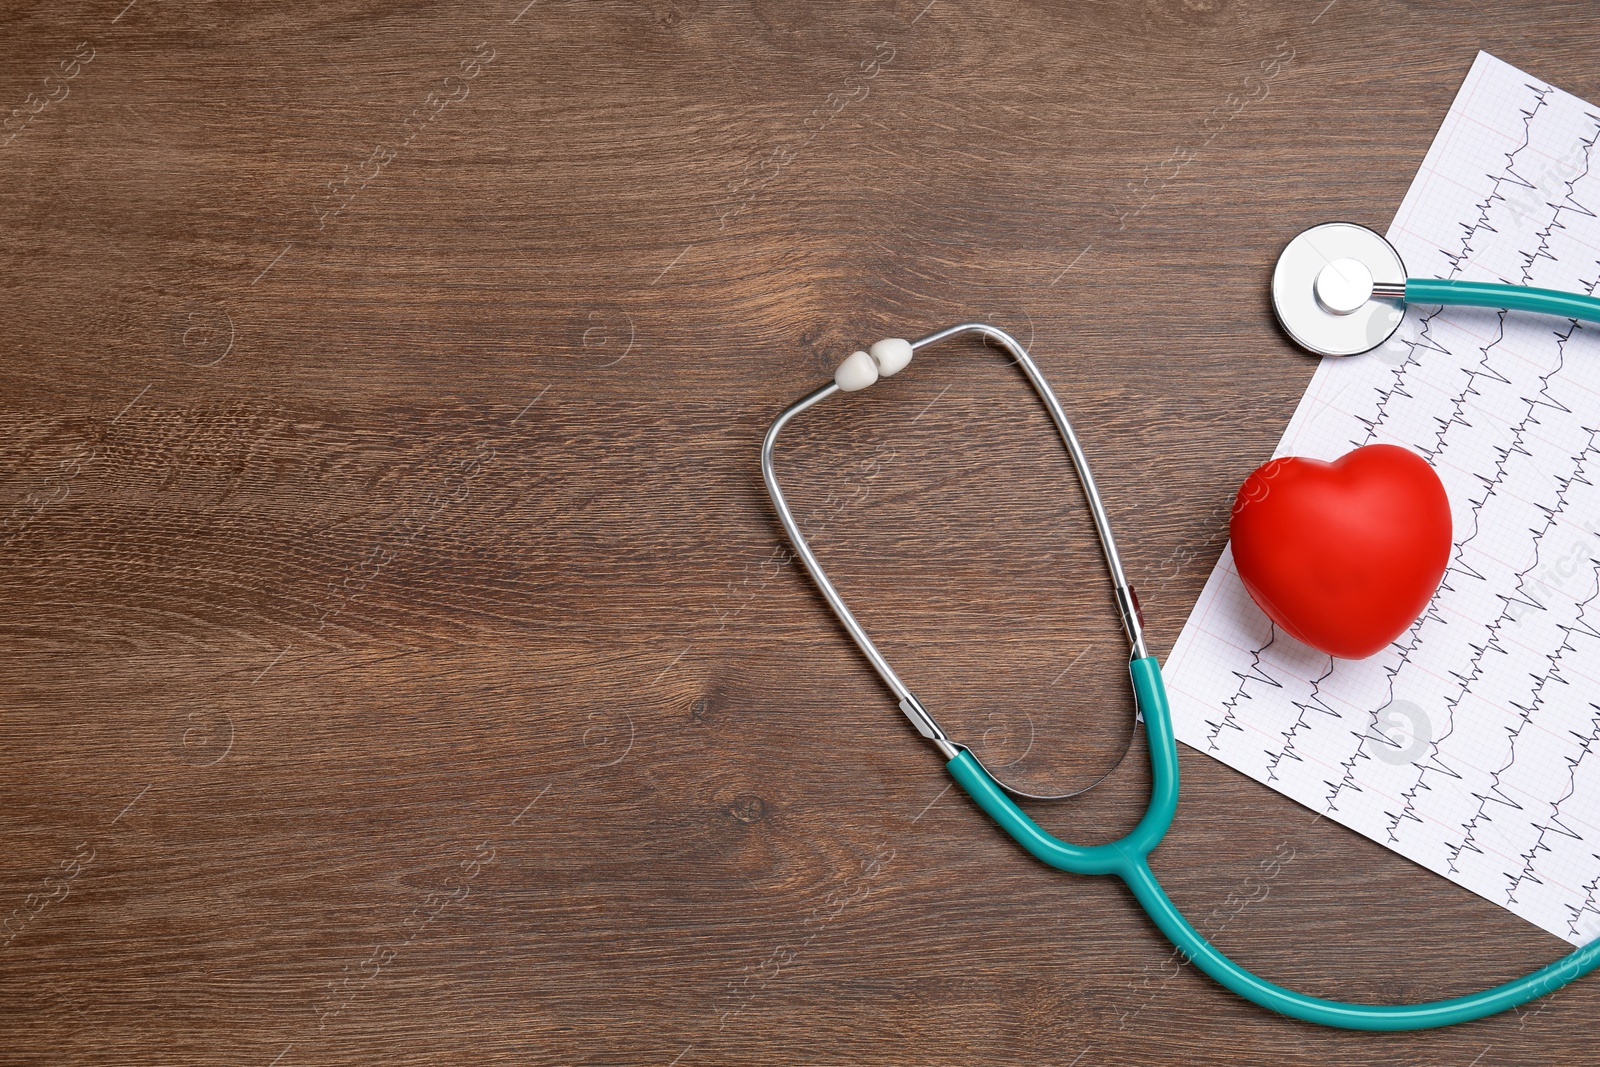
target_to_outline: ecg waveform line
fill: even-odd
[[[1463,224],[1460,251],[1455,253],[1439,249],[1451,266],[1445,278],[1457,278],[1465,264],[1471,261],[1475,239],[1481,231],[1498,232],[1490,223],[1490,213],[1496,203],[1505,203],[1500,187],[1505,182],[1531,189],[1535,187],[1514,173],[1516,157],[1530,145],[1533,119],[1544,107],[1551,90],[1549,86],[1530,86],[1535,96],[1535,105],[1522,111],[1523,119],[1522,142],[1506,154],[1505,171],[1499,175],[1484,175],[1492,181],[1489,193],[1477,206],[1477,217],[1469,223]],[[1407,359],[1395,368],[1393,385],[1387,392],[1380,389],[1373,419],[1358,419],[1367,429],[1364,438],[1350,442],[1353,448],[1374,441],[1387,416],[1389,400],[1396,395],[1411,398],[1403,389],[1410,369],[1421,365],[1414,350],[1419,346],[1446,355],[1450,354],[1446,348],[1433,341],[1429,335],[1433,319],[1444,310],[1441,306],[1422,318],[1419,339],[1410,343]],[[1472,372],[1468,371],[1469,383],[1462,396],[1470,395]],[[1459,414],[1460,404],[1458,399],[1455,414]],[[1430,460],[1435,457],[1425,452]]]
[[[1517,739],[1543,701],[1543,689],[1550,680],[1559,677],[1560,651],[1568,645],[1565,640],[1555,653],[1547,657],[1552,666],[1544,676],[1535,676],[1527,707],[1508,701],[1519,713],[1519,720],[1509,732],[1509,750],[1504,763],[1493,775],[1487,792],[1473,794],[1480,804],[1476,813],[1462,824],[1463,833],[1460,841],[1451,847],[1449,858],[1450,869],[1454,871],[1457,858],[1466,850],[1478,851],[1475,840],[1480,822],[1492,818],[1486,807],[1491,803],[1499,803],[1521,811],[1521,805],[1500,790],[1500,778],[1515,763]],[[1474,681],[1481,657],[1493,646],[1498,650],[1498,635],[1504,624],[1515,621],[1513,605],[1527,605],[1539,610],[1546,610],[1533,599],[1526,589],[1527,578],[1539,567],[1545,537],[1557,526],[1557,517],[1565,506],[1567,492],[1575,482],[1589,483],[1583,477],[1584,462],[1597,450],[1591,429],[1586,447],[1576,460],[1571,475],[1562,482],[1556,505],[1547,511],[1547,525],[1535,534],[1533,563],[1517,574],[1516,595],[1497,594],[1503,602],[1501,614],[1489,625],[1490,635],[1474,657]],[[1447,703],[1453,714],[1471,687],[1471,679],[1462,683],[1460,695]],[[1408,812],[1415,797],[1414,792],[1407,792]],[[1390,828],[1391,834],[1398,823],[1397,818]]]
[[[1473,500],[1469,509],[1471,532],[1458,541],[1442,583],[1442,593],[1455,593],[1451,578],[1487,581],[1464,557],[1480,532],[1482,513],[1506,478],[1508,466],[1514,454],[1534,458],[1524,443],[1542,405],[1570,415],[1570,410],[1550,395],[1550,381],[1565,367],[1565,343],[1581,325],[1572,321],[1567,334],[1560,337],[1555,368],[1540,377],[1538,393],[1525,400],[1523,419],[1511,428],[1511,443],[1497,450],[1496,464],[1490,475],[1475,474],[1484,484],[1483,495]],[[1442,745],[1455,730],[1455,711],[1470,693],[1485,653],[1502,651],[1497,638],[1510,604],[1489,624],[1482,644],[1476,646],[1466,675],[1453,671],[1460,684],[1459,691],[1444,700],[1448,726],[1431,744],[1427,760],[1419,766],[1416,781],[1402,794],[1403,810],[1391,814],[1386,840],[1396,843],[1399,824],[1407,818],[1418,822],[1414,806],[1431,770],[1459,780],[1462,776],[1443,758]],[[1434,463],[1441,457],[1453,427],[1472,428],[1467,417],[1480,377],[1508,387],[1514,383],[1492,365],[1493,354],[1505,339],[1506,311],[1497,311],[1496,334],[1480,351],[1479,365],[1468,370],[1466,383],[1452,399],[1448,417],[1434,419],[1438,424],[1433,447],[1418,449]],[[1523,111],[1523,142],[1506,154],[1506,169],[1501,175],[1485,175],[1492,183],[1490,194],[1478,205],[1478,218],[1464,229],[1459,253],[1440,250],[1451,265],[1452,277],[1470,260],[1473,240],[1483,230],[1490,229],[1490,209],[1495,200],[1505,201],[1499,189],[1506,182],[1534,188],[1514,172],[1518,155],[1530,145],[1533,119],[1544,106],[1551,88],[1531,86],[1536,103]],[[1584,141],[1584,169],[1566,184],[1565,204],[1553,205],[1549,223],[1537,233],[1539,245],[1534,253],[1522,255],[1529,266],[1540,257],[1558,262],[1549,250],[1548,237],[1560,223],[1561,211],[1577,211],[1591,219],[1595,215],[1572,197],[1575,185],[1588,171],[1588,153],[1600,135],[1600,119],[1594,134]],[[1408,634],[1397,663],[1389,670],[1391,680],[1409,663],[1422,639],[1422,627],[1431,620],[1446,626],[1436,598]],[[1333,783],[1325,801],[1331,811],[1341,790],[1354,785],[1354,769],[1369,735],[1363,733],[1339,783]],[[1484,817],[1481,803],[1479,812],[1462,824],[1464,847],[1471,847],[1477,820]],[[1542,532],[1534,540],[1535,563],[1517,576],[1519,593],[1525,576],[1536,567]],[[1376,440],[1376,426],[1372,426],[1362,445]],[[1380,391],[1378,406],[1384,408],[1389,398]],[[1572,461],[1581,470],[1582,453]],[[1374,727],[1382,706],[1372,712]],[[1450,857],[1451,871],[1459,848]],[[1564,500],[1568,481],[1557,500]],[[1522,278],[1525,285],[1529,277],[1525,269]]]
[[[1569,769],[1567,786],[1562,793],[1549,803],[1550,812],[1545,822],[1537,826],[1537,836],[1528,850],[1520,855],[1524,865],[1517,873],[1507,875],[1506,898],[1508,905],[1517,903],[1516,890],[1526,881],[1543,884],[1534,871],[1540,853],[1549,854],[1553,850],[1544,840],[1551,830],[1574,841],[1584,841],[1583,835],[1560,822],[1562,806],[1576,794],[1578,769],[1600,738],[1600,706],[1590,702],[1589,709],[1597,713],[1591,719],[1585,734],[1571,733],[1579,742],[1579,752],[1565,758]],[[1580,633],[1592,639],[1600,640],[1600,632],[1584,619],[1588,609],[1600,595],[1600,557],[1592,553],[1587,560],[1595,589],[1581,604],[1577,620],[1572,624],[1562,626],[1563,638],[1561,645],[1548,657],[1552,668],[1539,682],[1534,705],[1522,709],[1522,726],[1531,721],[1543,699],[1543,686],[1551,681],[1568,684],[1559,674],[1559,663],[1565,653],[1578,651],[1572,643],[1573,636]],[[1510,767],[1509,762],[1499,773],[1503,773]]]
[[[1414,308],[1386,357],[1323,362],[1279,450],[1326,457],[1379,440],[1406,445],[1430,459],[1451,492],[1456,538],[1441,587],[1424,612],[1389,648],[1367,661],[1336,660],[1300,646],[1253,608],[1225,552],[1167,663],[1178,738],[1573,941],[1600,933],[1600,757],[1600,703],[1579,702],[1600,638],[1600,344],[1580,323],[1493,310]],[[1600,126],[1595,108],[1481,53],[1390,231],[1414,275],[1490,280],[1594,293],[1600,280],[1600,168],[1591,169]],[[1413,745],[1401,746],[1380,727],[1386,713],[1421,702],[1427,711]]]

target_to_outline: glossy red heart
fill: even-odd
[[[1235,498],[1230,530],[1237,571],[1254,601],[1280,628],[1304,643],[1336,657],[1356,659],[1373,655],[1402,634],[1422,613],[1442,579],[1453,544],[1449,499],[1436,473],[1419,455],[1395,445],[1377,444],[1360,447],[1332,463],[1296,457],[1279,458],[1262,465],[1247,478]]]

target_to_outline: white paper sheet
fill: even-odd
[[[1278,632],[1248,598],[1225,551],[1164,667],[1179,739],[1577,945],[1600,932],[1600,659],[1600,329],[1543,316],[1412,306],[1397,336],[1375,354],[1322,361],[1276,453],[1332,459],[1363,443],[1390,442],[1415,449],[1434,464],[1451,498],[1456,544],[1443,585],[1424,617],[1392,646],[1366,661],[1333,661]],[[1600,275],[1600,110],[1480,52],[1387,233],[1413,276],[1492,280],[1593,293]]]

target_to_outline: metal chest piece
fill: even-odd
[[[1291,240],[1280,255],[1274,271],[1271,288],[1273,308],[1280,326],[1298,345],[1315,354],[1327,356],[1357,355],[1379,347],[1395,333],[1404,317],[1403,291],[1407,273],[1398,252],[1382,236],[1361,225],[1332,221],[1307,229]]]

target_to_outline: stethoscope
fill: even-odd
[[[1281,327],[1298,345],[1319,356],[1359,355],[1383,344],[1399,329],[1407,305],[1445,305],[1482,307],[1540,313],[1600,323],[1600,300],[1590,295],[1516,285],[1447,279],[1408,278],[1402,259],[1390,243],[1372,230],[1352,223],[1330,221],[1301,232],[1284,248],[1275,267],[1271,288],[1273,308]]]
[[[1120,560],[1106,512],[1080,444],[1056,396],[1023,346],[1002,329],[982,323],[965,323],[914,340],[885,339],[844,359],[833,381],[800,399],[777,417],[765,434],[761,455],[762,475],[786,534],[833,612],[895,697],[912,726],[940,752],[952,777],[1005,832],[1036,858],[1061,871],[1120,877],[1158,928],[1188,960],[1237,995],[1283,1014],[1327,1026],[1372,1030],[1410,1030],[1444,1026],[1498,1013],[1545,995],[1600,966],[1600,938],[1523,978],[1467,996],[1415,1005],[1363,1005],[1307,996],[1262,979],[1228,958],[1194,928],[1171,901],[1150,868],[1149,854],[1158,846],[1174,818],[1179,796],[1179,767],[1174,733],[1159,665],[1146,649],[1138,600]],[[905,368],[917,351],[969,333],[995,342],[1020,366],[1059,432],[1086,498],[1110,574],[1117,609],[1130,646],[1130,676],[1137,709],[1146,731],[1153,778],[1149,805],[1136,827],[1120,840],[1093,846],[1069,844],[1041,828],[1011,798],[1032,796],[1000,782],[966,746],[951,740],[886,660],[845,603],[807,543],[780,489],[772,460],[778,435],[794,417],[836,394],[858,391]],[[1353,355],[1381,346],[1401,324],[1405,303],[1470,305],[1530,311],[1600,322],[1600,301],[1590,296],[1508,285],[1407,278],[1400,256],[1379,234],[1349,223],[1328,223],[1303,232],[1285,247],[1273,275],[1272,300],[1280,324],[1294,341],[1318,355]]]

